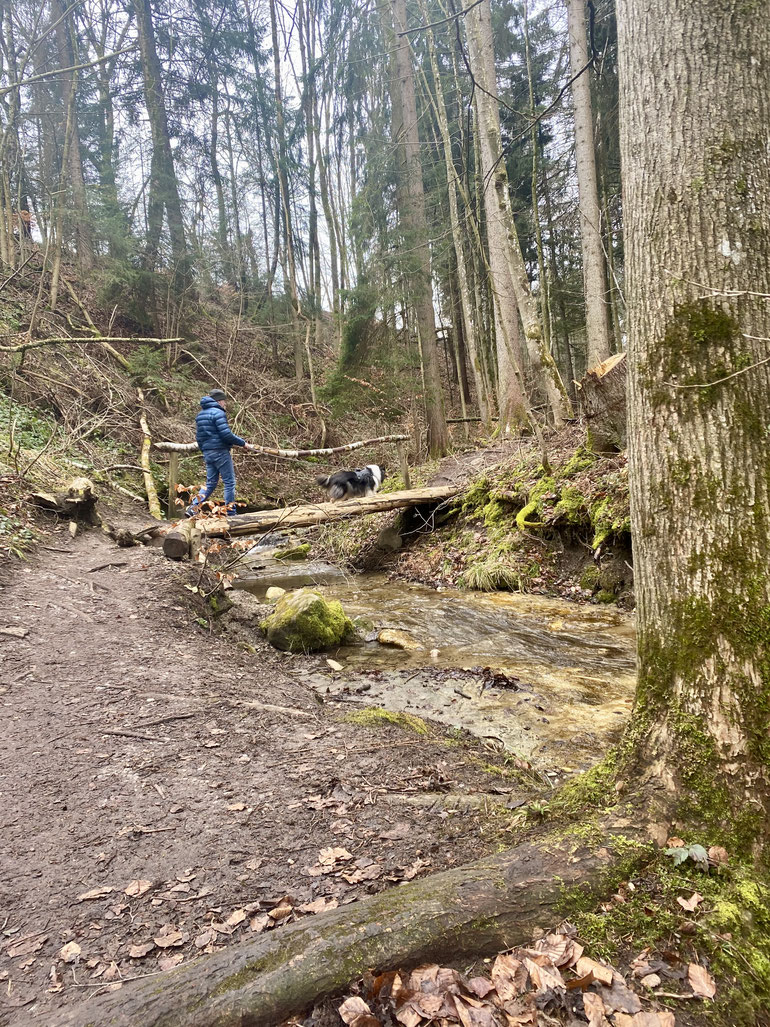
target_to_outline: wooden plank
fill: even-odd
[[[262,511],[226,518],[201,518],[195,522],[202,534],[212,536],[227,535],[232,536],[256,534],[287,528],[294,528],[344,520],[349,518],[424,504],[437,504],[459,495],[463,488],[459,485],[415,489],[338,502],[329,502]]]

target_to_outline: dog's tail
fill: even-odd
[[[320,476],[316,478],[317,484],[325,488],[328,488],[330,484],[331,478],[330,476]]]

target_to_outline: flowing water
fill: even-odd
[[[328,655],[342,665],[343,671],[330,670],[322,656],[310,677],[316,688],[350,702],[411,713],[474,733],[495,747],[520,755],[544,772],[560,774],[590,766],[619,735],[627,719],[635,685],[635,637],[632,617],[611,607],[583,605],[531,595],[511,593],[473,593],[450,589],[440,591],[379,575],[344,576],[335,568],[309,563],[290,571],[302,576],[302,584],[316,583],[325,597],[339,599],[348,615],[356,621],[360,639]],[[264,558],[239,583],[262,596],[268,584],[278,583]],[[382,644],[377,637],[392,637],[397,645]]]

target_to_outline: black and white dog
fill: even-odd
[[[365,467],[351,471],[339,471],[329,476],[317,478],[317,483],[326,489],[331,500],[340,500],[359,497],[366,497],[375,494],[379,489],[386,476],[384,465],[366,465]]]

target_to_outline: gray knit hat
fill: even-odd
[[[226,393],[222,389],[216,388],[210,391],[209,395],[214,401],[220,402],[226,400]]]

